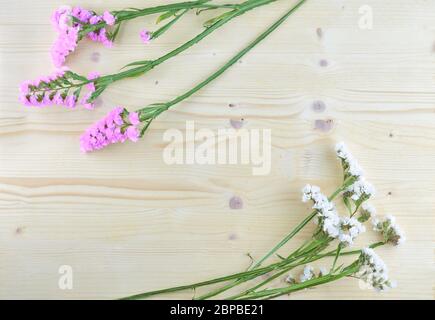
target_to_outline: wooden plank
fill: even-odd
[[[247,252],[258,258],[308,213],[308,207],[300,202],[300,188],[306,183],[318,184],[330,192],[340,180],[340,169],[333,152],[335,141],[345,140],[363,166],[378,192],[373,202],[381,213],[395,214],[409,239],[404,247],[378,250],[390,268],[391,277],[398,280],[398,288],[382,295],[362,287],[352,279],[295,294],[289,298],[378,299],[434,299],[435,157],[435,53],[434,49],[435,1],[410,0],[378,1],[340,0],[328,1],[310,0],[274,34],[219,79],[194,96],[158,118],[141,142],[115,146],[96,154],[84,155],[79,152],[78,137],[84,129],[114,106],[122,104],[131,110],[150,103],[168,100],[185,91],[219,66],[285,11],[289,4],[284,1],[253,11],[229,24],[203,42],[142,77],[117,83],[105,92],[98,109],[94,111],[53,108],[39,110],[22,107],[17,101],[19,82],[50,72],[53,68],[48,53],[54,37],[49,21],[51,10],[64,3],[52,0],[1,2],[0,29],[0,298],[116,298],[141,291],[188,283],[242,270],[249,264]],[[272,169],[268,176],[253,176],[250,165],[167,165],[163,160],[163,133],[169,128],[184,130],[187,120],[194,120],[197,128],[230,128],[230,120],[242,121],[245,129],[272,129]],[[96,69],[102,73],[113,72],[132,60],[156,57],[174,48],[198,32],[205,18],[188,15],[175,29],[146,47],[139,41],[138,30],[153,27],[153,19],[145,18],[127,24],[113,50],[86,41],[69,60],[69,66],[81,74]],[[110,1],[70,1],[70,5],[80,5],[97,10],[144,6],[140,0]],[[74,273],[74,290],[60,290],[58,268],[62,265],[72,265]],[[360,30],[358,8],[367,4],[373,8],[374,22],[372,30]],[[311,226],[296,237],[293,246],[310,236]],[[242,209],[231,209],[229,203],[234,196],[242,200]],[[187,292],[167,297],[191,297],[192,293]],[[154,0],[145,2],[151,5],[166,2]]]

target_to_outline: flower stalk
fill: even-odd
[[[357,278],[364,281],[377,290],[382,291],[394,287],[394,283],[389,280],[387,267],[373,249],[380,246],[388,244],[398,245],[404,242],[404,235],[395,223],[394,217],[389,216],[382,222],[374,217],[375,210],[365,202],[373,195],[373,187],[365,187],[361,189],[361,181],[365,181],[362,175],[362,170],[342,143],[336,146],[337,157],[343,161],[342,154],[345,150],[348,155],[342,163],[344,180],[343,184],[329,197],[324,196],[316,186],[307,185],[303,190],[302,200],[312,202],[315,215],[311,214],[305,219],[282,241],[250,268],[246,271],[186,286],[177,287],[130,296],[124,299],[141,299],[158,294],[196,288],[218,283],[227,283],[226,285],[195,298],[197,300],[209,299],[221,294],[243,283],[248,283],[267,273],[268,278],[263,280],[249,288],[225,298],[230,300],[251,299],[272,299],[279,296],[333,282],[344,277]],[[289,254],[285,258],[279,255],[280,261],[261,266],[271,255],[275,253],[315,217],[316,226],[311,239]],[[383,241],[377,242],[365,248],[354,250],[345,250],[352,245],[357,236],[366,230],[362,224],[373,218],[374,230],[382,234]],[[344,201],[350,197],[354,203],[358,203],[362,209],[357,212],[349,212],[349,216],[340,217],[332,199],[339,197]],[[306,265],[299,281],[289,275],[286,280],[289,285],[272,289],[264,287],[283,276],[290,271],[302,265]],[[321,268],[317,274],[312,267],[306,264],[329,257],[334,258],[330,268]],[[357,259],[346,266],[339,264],[340,257],[358,254]],[[350,166],[359,170],[348,171]],[[327,250],[331,246],[335,246],[334,250]],[[357,190],[354,194],[350,190]]]
[[[139,137],[141,138],[153,120],[162,113],[175,105],[188,98],[213,81],[221,75],[267,37],[275,30],[298,8],[307,0],[299,0],[296,5],[292,7],[289,11],[267,29],[246,47],[240,51],[226,63],[215,72],[190,90],[168,102],[156,103],[137,110],[142,127]],[[108,145],[107,141],[111,141],[111,143],[123,142],[126,140],[111,139],[104,136],[104,131],[98,131],[103,134],[94,135],[93,130],[88,129],[82,137],[81,142],[82,150],[86,152],[102,149],[99,147]],[[245,8],[245,10],[255,8],[254,3],[256,6],[274,1],[276,0],[258,0],[254,2],[247,1],[245,3],[249,2],[250,6]],[[96,139],[101,141],[101,143],[96,141],[90,144],[88,142]],[[150,68],[151,64],[149,64],[139,68]],[[129,111],[124,110],[123,114],[127,116]],[[106,76],[104,81],[108,81]],[[128,69],[127,73],[132,71]],[[138,70],[138,68],[136,68],[132,70]],[[99,146],[94,148],[93,146]]]
[[[266,5],[278,0],[247,0],[239,5],[225,6],[216,5],[203,7],[212,10],[223,8],[228,11],[206,23],[206,27],[202,32],[172,51],[154,60],[146,60],[138,61],[128,64],[124,67],[129,69],[113,74],[106,75],[95,78],[86,77],[75,73],[69,70],[70,77],[64,77],[59,81],[54,81],[49,77],[42,77],[34,81],[25,81],[32,86],[21,86],[26,89],[21,92],[20,100],[25,105],[42,107],[57,104],[66,104],[62,100],[52,100],[56,94],[66,97],[70,95],[74,103],[67,103],[71,107],[81,104],[89,109],[93,109],[95,99],[103,93],[107,87],[116,82],[128,78],[135,77],[145,74],[159,65],[183,52],[198,43],[230,21],[258,7]],[[114,35],[107,33],[105,28],[98,29],[102,23],[106,23],[102,16],[93,15],[94,13],[87,11],[84,21],[88,21],[85,27],[75,19],[72,26],[61,22],[72,13],[71,9],[63,9],[56,14],[55,22],[61,31],[60,44],[54,49],[55,60],[61,61],[56,65],[61,66],[67,55],[74,50],[80,37],[79,31],[93,35],[99,30],[95,40],[107,43],[113,41]],[[180,4],[170,5],[140,10],[130,10],[128,14],[114,13],[106,13],[113,18],[107,19],[112,25],[138,16],[165,11],[176,17],[165,26],[156,31],[155,37],[160,35],[176,22],[186,12],[177,13],[182,9],[202,8],[208,1],[187,2]],[[91,94],[81,98],[82,88],[91,83],[95,90]],[[103,21],[93,25],[89,20],[96,16],[95,21]],[[182,100],[178,99],[170,103],[174,104]],[[81,7],[79,12],[85,12]]]

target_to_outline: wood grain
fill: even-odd
[[[276,32],[218,80],[194,96],[158,118],[141,142],[114,146],[89,156],[79,152],[78,137],[84,129],[114,106],[121,104],[132,110],[149,103],[167,100],[185,91],[219,66],[285,11],[289,4],[284,1],[258,9],[232,22],[196,46],[142,77],[117,83],[104,93],[100,107],[94,111],[51,108],[40,110],[22,107],[17,101],[19,82],[50,72],[53,68],[48,54],[54,35],[49,22],[51,11],[65,2],[51,0],[31,1],[1,1],[0,35],[0,298],[81,299],[109,299],[148,290],[188,283],[242,270],[249,264],[248,252],[258,259],[309,212],[307,206],[299,202],[300,188],[306,183],[318,184],[330,193],[340,180],[340,169],[332,151],[335,141],[345,140],[367,172],[367,177],[378,188],[374,202],[380,213],[394,213],[407,235],[408,242],[401,248],[383,248],[378,251],[389,266],[391,277],[398,280],[398,288],[384,294],[361,289],[357,281],[348,279],[316,289],[294,294],[289,298],[372,299],[434,299],[435,161],[435,2],[419,0],[388,0],[384,1],[340,0],[328,1],[310,0]],[[171,128],[183,129],[187,120],[194,120],[198,128],[229,128],[231,119],[242,120],[246,129],[272,129],[272,170],[268,176],[252,176],[251,167],[240,165],[166,165],[162,157],[164,131]],[[143,27],[153,28],[153,19],[146,18],[127,23],[113,49],[106,49],[97,44],[83,42],[69,61],[70,67],[80,73],[97,70],[103,73],[113,72],[134,59],[154,58],[174,48],[198,32],[204,18],[189,15],[173,30],[148,46],[141,44],[138,33]],[[158,4],[167,1],[69,1],[71,5],[80,5],[97,10]],[[69,264],[74,270],[74,290],[59,290],[58,267]],[[373,8],[374,18],[373,30],[363,30],[358,27],[359,7],[368,4]],[[230,209],[229,202],[234,195],[244,203],[240,210]],[[293,246],[309,236],[309,227],[296,238]],[[319,100],[326,107],[320,112],[314,106]],[[164,297],[191,297],[191,292]]]

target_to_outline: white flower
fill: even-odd
[[[359,201],[359,200],[363,201],[366,200],[375,194],[375,190],[373,186],[368,182],[366,181],[364,177],[359,177],[353,184],[346,189],[346,193],[348,193],[349,194],[351,199],[355,201]]]
[[[370,204],[366,202],[364,203],[363,203],[361,207],[359,221],[361,222],[365,222],[371,219],[375,219],[376,215],[376,209]]]
[[[313,207],[311,207],[317,211],[317,222],[319,226],[325,234],[334,239],[340,239],[338,240],[347,246],[353,244],[355,238],[361,233],[365,231],[365,227],[355,218],[340,218],[333,202],[329,201],[327,197],[320,192],[320,188],[316,186],[306,185],[303,189],[302,201],[306,201],[313,200]]]
[[[391,244],[395,245],[399,245],[405,242],[406,238],[400,228],[396,225],[396,221],[394,216],[388,215],[383,222],[377,219],[373,219],[374,230],[381,233],[383,237],[385,242],[393,243]]]
[[[304,282],[310,280],[315,276],[313,267],[312,267],[308,265],[304,268],[302,275],[301,273],[300,278],[300,282]]]
[[[302,201],[305,202],[312,200],[313,202],[313,206],[312,208],[316,210],[321,212],[325,211],[326,212],[331,210],[334,208],[334,204],[327,199],[329,198],[320,192],[320,188],[318,186],[314,186],[307,184],[303,189]]]
[[[322,229],[328,236],[332,238],[336,238],[338,237],[340,233],[339,226],[340,219],[338,215],[333,213],[327,214],[329,215],[319,217],[320,224]]]
[[[388,278],[388,272],[387,268],[385,264],[379,256],[373,250],[369,248],[363,249],[359,259],[361,264],[360,268],[356,275],[377,290],[381,291],[386,290],[393,287],[394,285]]]
[[[320,192],[320,188],[316,186],[313,186],[309,184],[307,184],[302,190],[303,195],[302,196],[302,200],[303,202],[307,202],[310,200],[312,200],[314,195]]]
[[[340,218],[339,227],[339,233],[338,238],[341,243],[346,246],[348,246],[352,245],[354,241],[357,237],[360,234],[366,231],[365,227],[355,218],[353,217],[342,217],[344,218]]]
[[[343,142],[341,142],[336,144],[335,150],[337,155],[342,161],[342,163],[344,171],[354,177],[359,177],[363,175],[363,171],[356,160],[349,151],[346,146]]]
[[[348,158],[350,155],[350,153],[347,148],[344,142],[340,142],[336,144],[335,149],[336,153],[338,157],[344,160]]]
[[[324,267],[320,267],[319,270],[319,278],[320,276],[324,276],[327,275],[329,273],[327,269],[327,268]]]

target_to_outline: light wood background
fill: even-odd
[[[22,107],[17,101],[19,82],[53,71],[48,51],[55,36],[49,21],[50,13],[64,1],[1,1],[0,33],[0,298],[83,299],[111,299],[148,290],[189,283],[243,270],[249,263],[246,252],[257,259],[309,213],[308,206],[300,203],[300,189],[306,183],[318,184],[329,194],[341,178],[339,165],[333,154],[334,143],[344,139],[362,164],[378,192],[374,202],[380,214],[395,214],[409,241],[401,248],[388,247],[378,250],[390,268],[391,277],[399,282],[396,289],[384,294],[361,288],[356,280],[346,279],[323,287],[294,294],[290,298],[373,299],[434,299],[435,161],[435,1],[411,0],[310,0],[276,32],[223,76],[193,97],[158,118],[140,142],[113,146],[101,152],[88,155],[80,154],[78,138],[82,131],[114,106],[123,105],[132,110],[150,103],[168,100],[182,93],[214,70],[285,12],[291,1],[282,1],[254,11],[232,22],[198,45],[142,77],[117,83],[105,92],[97,110],[34,109]],[[166,166],[162,158],[164,131],[171,128],[183,129],[187,120],[194,120],[198,128],[226,128],[242,118],[244,128],[272,129],[272,172],[265,176],[252,176],[251,167],[244,165],[203,166],[199,165]],[[145,47],[137,34],[143,27],[154,27],[154,18],[139,19],[125,25],[113,50],[85,41],[67,63],[75,71],[86,74],[90,71],[113,72],[128,62],[161,56],[199,32],[201,24],[209,15],[197,17],[191,14],[166,35]],[[68,2],[97,10],[160,4],[167,1],[83,1]],[[74,290],[60,290],[58,269],[62,264],[73,267]],[[359,7],[369,4],[373,10],[373,29],[359,29]],[[311,227],[300,234],[291,246],[310,236]],[[230,209],[231,198],[241,202],[241,209]],[[191,298],[191,291],[165,297]]]

